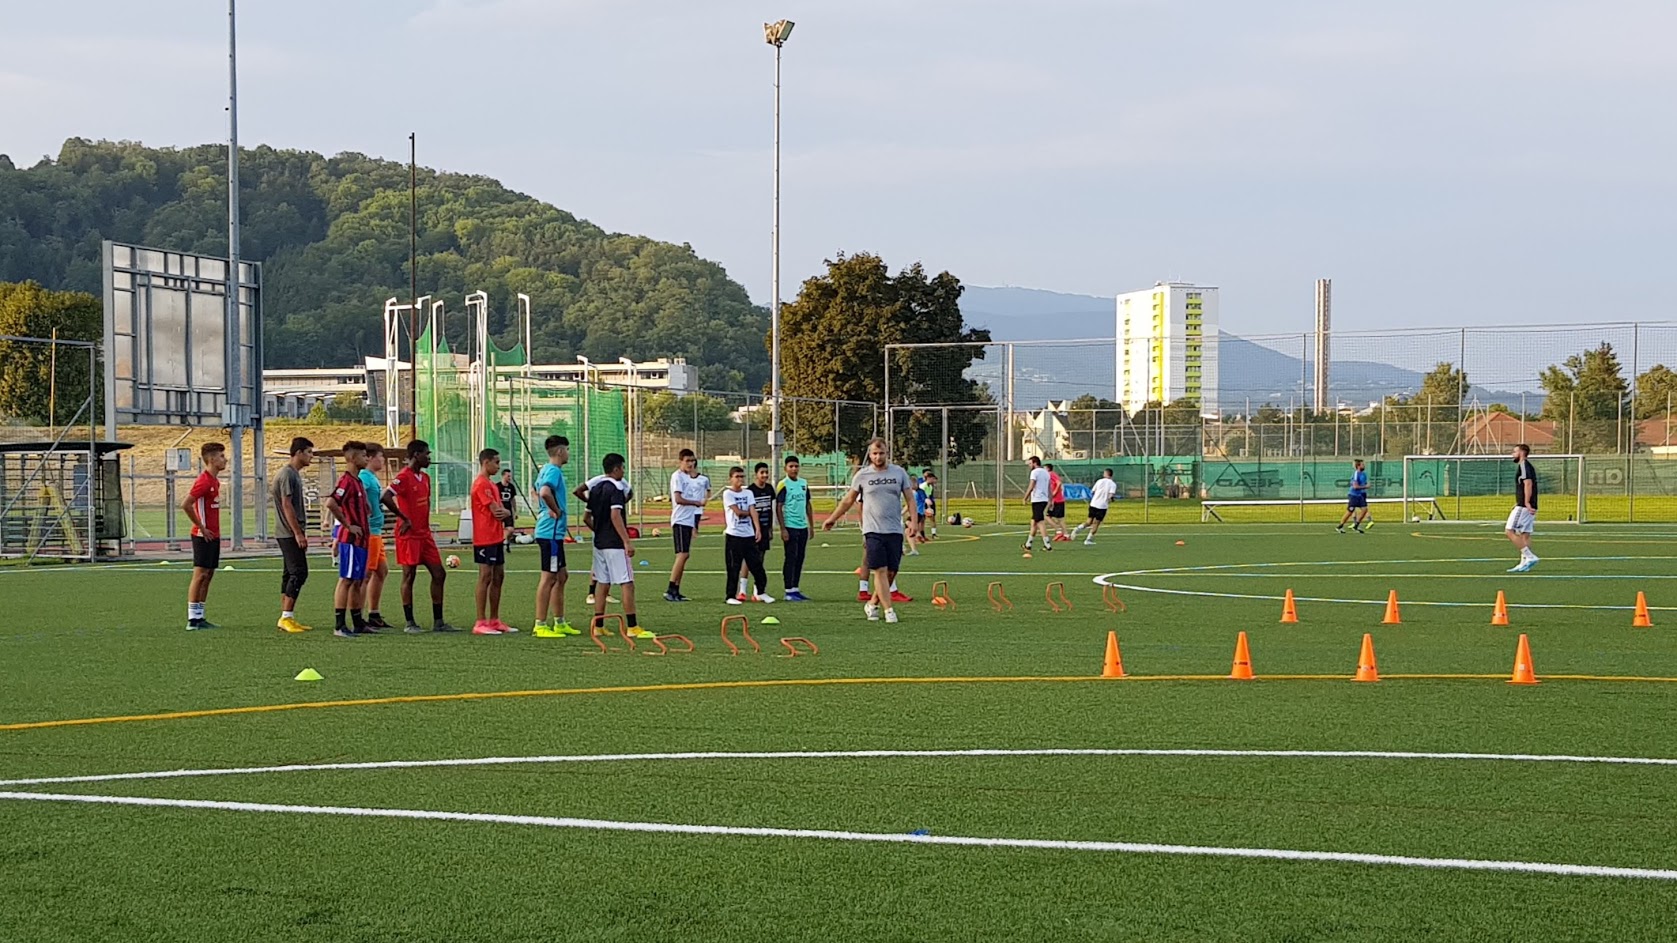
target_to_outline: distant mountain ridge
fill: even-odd
[[[970,324],[988,329],[997,341],[1059,340],[1113,338],[1117,333],[1115,299],[1026,288],[966,286],[962,299],[963,315]],[[1226,319],[1219,337],[1219,397],[1222,412],[1236,411],[1249,399],[1254,408],[1262,404],[1289,405],[1310,390],[1310,361],[1257,343],[1229,331]],[[1016,347],[1016,398],[1072,398],[1085,392],[1110,398],[1115,392],[1114,350],[1103,346]],[[1333,360],[1331,390],[1335,400],[1354,406],[1419,391],[1424,372],[1377,361]],[[1469,394],[1485,402],[1518,402],[1518,397],[1473,387]],[[976,371],[1001,379],[1001,364],[980,364]],[[1025,389],[1019,389],[1020,377],[1025,379]]]

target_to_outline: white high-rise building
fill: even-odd
[[[1117,349],[1116,354],[1116,400],[1132,414],[1154,400],[1166,404],[1185,398],[1197,403],[1202,416],[1218,417],[1218,288],[1177,282],[1159,282],[1152,288],[1120,294],[1116,300]]]

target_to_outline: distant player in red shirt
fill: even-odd
[[[347,468],[324,505],[339,524],[337,553],[338,557],[339,581],[334,594],[335,636],[346,637],[377,632],[367,625],[361,609],[368,569],[369,523],[370,510],[365,489],[359,477],[360,471],[367,467],[368,459],[365,444],[356,439],[345,443],[342,451]],[[345,624],[346,610],[352,615],[353,627]]]
[[[217,441],[203,444],[200,450],[203,470],[193,485],[181,507],[192,524],[191,531],[194,567],[188,590],[188,631],[220,627],[205,618],[205,604],[212,579],[219,565],[220,553],[220,533],[219,474],[227,465],[225,446]]]
[[[429,573],[432,610],[432,632],[454,632],[458,630],[443,619],[443,605],[446,574],[430,523],[431,483],[426,470],[432,463],[431,449],[425,441],[415,440],[408,443],[405,450],[407,463],[384,491],[380,502],[397,520],[394,530],[397,563],[402,567],[401,598],[406,619],[405,633],[416,634],[426,631],[416,622],[413,606],[413,592],[418,568],[423,565]]]
[[[476,620],[472,632],[479,635],[498,635],[519,631],[500,620],[499,611],[504,575],[506,523],[512,516],[502,501],[500,490],[496,480],[500,470],[499,452],[493,449],[484,449],[479,454],[480,474],[473,482],[471,493],[472,527],[475,562],[479,565],[479,576],[476,590]]]
[[[1071,539],[1066,533],[1064,521],[1066,512],[1065,503],[1064,481],[1052,464],[1044,466],[1049,471],[1050,487],[1050,502],[1047,515],[1057,531],[1053,539],[1057,542],[1066,542]]]

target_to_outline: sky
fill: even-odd
[[[1171,278],[1220,286],[1223,328],[1246,335],[1310,329],[1314,279],[1334,278],[1335,329],[1668,319],[1674,222],[1677,64],[1663,39],[1677,34],[1677,4],[1667,0],[1267,0],[604,0],[245,0],[240,9],[240,142],[405,159],[412,130],[423,166],[486,175],[612,229],[683,243],[723,265],[761,303],[770,298],[773,60],[760,24],[785,16],[798,24],[784,51],[782,297],[839,252],[875,251],[896,267],[916,260],[975,285],[1022,286],[1105,297]],[[71,17],[63,4],[0,0],[0,151],[27,166],[75,136],[181,146],[226,139],[226,10],[217,0],[79,0]]]

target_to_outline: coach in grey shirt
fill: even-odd
[[[915,486],[912,476],[902,467],[889,463],[885,441],[877,438],[869,443],[866,463],[858,470],[844,498],[824,522],[823,529],[828,531],[860,500],[862,507],[862,523],[867,567],[870,572],[873,594],[863,610],[870,621],[878,621],[882,607],[886,623],[896,623],[898,619],[892,605],[890,588],[896,577],[902,559],[905,534],[915,532],[915,524],[904,525],[904,515]]]

